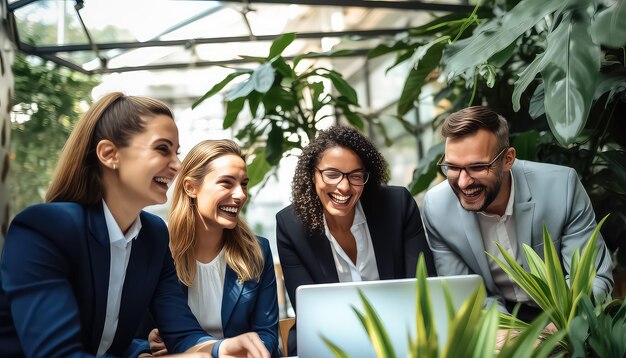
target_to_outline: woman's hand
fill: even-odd
[[[270,358],[270,354],[256,332],[250,332],[231,338],[225,339],[221,344],[219,348],[219,358],[233,358],[237,357],[256,358]]]
[[[158,329],[154,328],[149,334],[148,338],[152,355],[155,357],[167,355],[168,353],[167,349],[164,343],[159,334]]]

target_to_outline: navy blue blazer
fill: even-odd
[[[226,268],[221,311],[222,326],[224,337],[229,338],[248,332],[256,332],[272,356],[278,356],[278,311],[276,278],[273,264],[273,260],[268,240],[261,237],[257,237],[263,253],[264,261],[264,268],[259,281],[250,280],[242,283],[238,282],[237,275],[227,264]],[[188,294],[188,287],[183,285],[184,292]]]
[[[110,262],[110,244],[102,204],[86,207],[79,204],[58,202],[31,206],[15,217],[8,231],[0,263],[0,357],[38,356],[53,357],[79,357],[96,355],[105,321]],[[142,228],[133,245],[123,288],[118,327],[107,355],[125,356],[131,353],[133,338],[147,308],[160,328],[161,335],[172,352],[183,352],[207,337],[190,310],[178,281],[168,245],[168,232],[163,220],[143,211],[140,215]]]
[[[420,253],[424,254],[426,265],[429,275],[435,275],[435,267],[432,253],[428,245],[417,205],[406,188],[395,186],[382,186],[363,193],[360,199],[372,240],[380,280],[415,277],[417,262]],[[294,207],[290,205],[276,214],[277,226],[277,239],[278,251],[288,294],[294,309],[296,308],[295,292],[298,286],[307,284],[334,283],[339,281],[329,241],[324,232],[309,232],[295,214]]]

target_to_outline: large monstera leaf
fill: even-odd
[[[547,41],[548,45],[543,61],[545,65],[540,72],[544,82],[545,98],[545,110],[549,125],[555,137],[562,146],[567,146],[573,143],[584,127],[588,116],[593,99],[600,67],[601,54],[599,45],[593,43],[590,33],[590,16],[577,16],[577,12],[573,11],[566,14],[562,21],[555,30],[548,35]]]

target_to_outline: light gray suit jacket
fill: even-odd
[[[546,225],[561,259],[568,282],[571,259],[575,249],[584,247],[597,225],[594,212],[589,198],[574,170],[567,167],[521,160],[516,160],[511,170],[515,183],[514,215],[516,224],[517,244],[518,252],[523,253],[522,244],[530,245],[543,259],[543,225]],[[500,291],[493,281],[486,254],[476,213],[464,210],[448,182],[444,181],[428,191],[424,199],[423,219],[429,244],[433,253],[437,272],[440,276],[469,274],[474,273],[482,276],[489,296],[487,305],[494,299],[498,300],[500,310],[506,312]],[[611,292],[613,285],[611,270],[611,256],[601,236],[599,236],[597,243],[600,248],[597,261],[597,275],[593,285],[593,291],[597,298],[604,297]],[[520,264],[529,272],[525,257],[522,253]]]

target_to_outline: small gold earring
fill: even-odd
[[[114,163],[112,166],[113,170],[117,170],[117,164]]]

